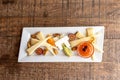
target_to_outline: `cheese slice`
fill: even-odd
[[[38,32],[36,36],[36,38],[40,40],[44,40],[45,37],[44,36],[42,32]]]
[[[90,36],[94,34],[94,32],[93,28],[87,28],[86,31],[87,36]]]
[[[32,54],[38,47],[42,45],[43,41],[40,41],[34,45],[26,50],[28,54],[28,55],[32,55]]]
[[[26,50],[28,54],[28,55],[32,55],[36,49],[42,45],[44,43],[50,38],[52,37],[48,37],[43,40],[41,40],[34,45],[29,48]]]
[[[38,42],[40,41],[38,39],[30,38],[30,42],[32,46],[33,45],[37,43]]]
[[[69,40],[68,36],[64,36],[64,37],[55,42],[55,44],[61,51],[63,49],[62,45],[63,43],[68,47],[70,47],[69,41],[67,40]]]

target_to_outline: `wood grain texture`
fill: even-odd
[[[0,80],[53,80],[120,80],[120,48],[119,43],[120,45],[120,0],[0,0]],[[63,26],[100,26],[98,25],[105,26],[105,35],[104,48],[103,61],[100,63],[19,63],[17,62],[19,49],[22,30],[23,27],[36,27],[34,26],[45,27],[50,26],[50,27],[54,26],[54,27],[58,26],[62,27]]]

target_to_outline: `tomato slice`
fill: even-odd
[[[85,42],[80,43],[77,47],[77,51],[80,56],[86,58],[88,58],[92,56],[94,52],[94,47],[91,42],[87,41]]]

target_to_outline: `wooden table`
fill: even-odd
[[[120,0],[0,0],[0,80],[120,80]],[[30,26],[28,27],[43,26],[45,27],[50,26],[82,26],[98,26],[100,25],[105,26],[105,35],[104,50],[103,61],[100,63],[19,63],[17,62],[22,29],[24,27]]]

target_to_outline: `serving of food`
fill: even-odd
[[[104,27],[68,27],[52,28],[48,27],[50,28],[35,28],[33,29],[27,28],[28,32],[30,33],[29,36],[26,36],[27,40],[23,39],[23,37],[22,37],[21,41],[25,40],[24,49],[25,47],[24,51],[20,49],[20,53],[21,53],[24,55],[19,54],[19,58],[18,61],[21,62],[101,62],[102,58],[103,51],[103,47],[104,31]],[[23,34],[28,33],[23,30]],[[21,51],[25,52],[24,53],[24,54],[22,53]],[[25,58],[20,58],[24,56]],[[67,31],[62,31],[65,30]],[[22,44],[21,45],[22,47]]]

